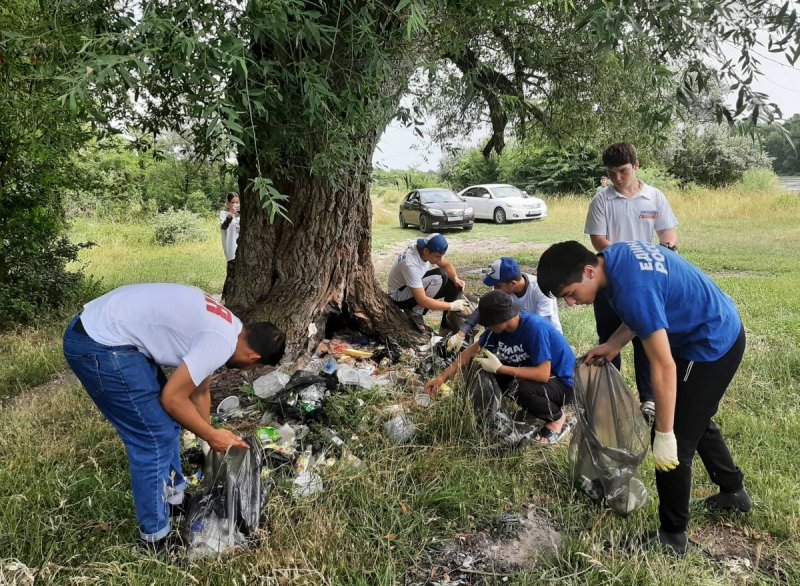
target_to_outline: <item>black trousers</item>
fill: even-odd
[[[563,416],[562,407],[566,404],[572,402],[572,390],[567,387],[558,379],[553,377],[546,383],[517,379],[506,375],[488,373],[475,364],[475,371],[470,374],[469,380],[474,383],[470,385],[474,405],[476,412],[479,416],[491,410],[493,405],[499,405],[498,390],[511,398],[531,415],[546,422],[556,421]],[[489,384],[479,384],[479,377],[493,377],[497,383],[497,388]]]
[[[434,275],[439,275],[442,279],[442,285],[438,292],[432,298],[439,299],[449,302],[455,301],[462,292],[462,289],[456,286],[454,282],[450,279],[445,271],[440,268],[428,270],[422,278]],[[412,297],[401,301],[393,301],[400,309],[409,310],[417,306],[416,300]],[[441,323],[442,326],[447,326],[447,312],[443,312]],[[424,313],[428,312],[425,309]]]
[[[593,306],[599,343],[605,343],[619,327],[622,321],[612,308],[604,292],[599,292],[595,299]],[[632,340],[634,359],[634,366],[637,389],[641,402],[654,400],[650,377],[650,364],[641,341],[637,336]],[[621,358],[619,354],[612,362],[618,370],[621,366]]]
[[[221,295],[221,299],[226,302],[229,293],[229,289],[228,285],[230,280],[232,277],[234,269],[235,259],[227,261],[226,270],[226,278],[223,285],[223,289]]]
[[[725,492],[735,492],[743,487],[743,473],[735,464],[719,429],[711,419],[717,411],[721,399],[741,363],[746,343],[743,326],[736,341],[726,354],[715,362],[693,362],[676,358],[677,384],[674,430],[677,442],[679,466],[670,472],[656,472],[656,482],[659,498],[659,515],[662,529],[668,532],[684,532],[688,525],[692,467],[692,462],[695,452],[699,454],[711,480]]]

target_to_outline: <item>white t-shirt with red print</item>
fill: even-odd
[[[193,287],[175,284],[138,284],[120,287],[86,304],[81,315],[81,321],[88,336],[98,343],[109,346],[133,345],[142,353],[159,365],[176,367],[185,362],[193,382],[198,386],[233,355],[242,326],[242,322],[227,309],[201,290]]]

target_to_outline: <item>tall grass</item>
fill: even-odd
[[[564,542],[557,558],[539,561],[534,571],[513,573],[508,584],[800,584],[800,374],[800,233],[800,198],[778,192],[756,175],[731,190],[668,192],[678,218],[681,253],[707,271],[738,304],[747,330],[748,347],[743,364],[721,405],[718,419],[757,506],[749,517],[717,517],[698,508],[692,509],[691,532],[716,532],[743,546],[727,557],[744,557],[749,550],[760,552],[760,567],[720,563],[701,548],[679,561],[656,553],[628,552],[617,546],[621,538],[657,526],[655,500],[625,520],[595,507],[571,490],[565,446],[503,454],[489,449],[481,439],[467,404],[458,396],[437,400],[430,409],[413,413],[420,430],[413,446],[391,445],[382,433],[383,407],[394,401],[411,403],[409,395],[358,394],[366,403],[358,408],[355,396],[343,396],[335,423],[345,439],[356,433],[364,468],[334,467],[324,470],[325,492],[312,500],[295,500],[286,481],[279,481],[269,504],[269,522],[262,544],[255,550],[187,567],[175,567],[138,553],[133,546],[136,535],[123,446],[78,385],[65,386],[46,393],[24,394],[0,415],[0,583],[21,579],[9,560],[17,559],[36,573],[37,584],[402,584],[411,570],[457,534],[471,534],[498,523],[502,514],[532,504],[563,530]],[[224,264],[214,224],[209,221],[207,242],[164,250],[149,243],[147,225],[111,225],[82,221],[74,226],[75,237],[96,240],[99,246],[82,254],[88,271],[106,287],[141,281],[174,281],[198,284],[216,292],[222,284]],[[500,255],[516,255],[526,265],[534,265],[544,245],[563,239],[587,240],[581,233],[589,197],[576,196],[549,200],[550,215],[545,221],[499,226],[481,223],[471,233],[449,232],[450,255],[458,267],[481,266]],[[47,321],[36,328],[15,330],[2,336],[0,381],[22,388],[60,368],[58,338],[62,324]],[[391,254],[420,234],[396,226],[397,203],[378,197],[374,202],[375,265],[387,267]],[[590,308],[562,309],[563,330],[579,354],[589,348],[596,337]],[[700,499],[716,490],[698,462],[693,496]],[[651,461],[641,467],[646,486],[655,494]],[[625,354],[622,373],[632,384],[631,359]],[[28,365],[11,375],[9,364]],[[476,276],[469,286],[483,288]]]

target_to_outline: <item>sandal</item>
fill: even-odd
[[[567,418],[559,432],[556,432],[543,425],[536,433],[533,438],[534,443],[547,446],[550,446],[558,443],[570,434],[575,421],[571,418]]]

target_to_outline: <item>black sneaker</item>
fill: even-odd
[[[184,550],[185,545],[179,531],[173,531],[165,537],[159,540],[151,542],[139,538],[139,547],[145,554],[150,555],[169,558],[180,555]]]
[[[746,490],[743,488],[735,492],[721,492],[705,499],[705,505],[709,510],[718,511],[732,511],[744,513],[749,513],[752,508],[752,501]]]
[[[626,541],[626,549],[659,549],[666,553],[671,555],[682,556],[686,554],[689,548],[688,538],[686,532],[674,533],[667,532],[660,529],[656,531],[650,531],[636,538]]]

